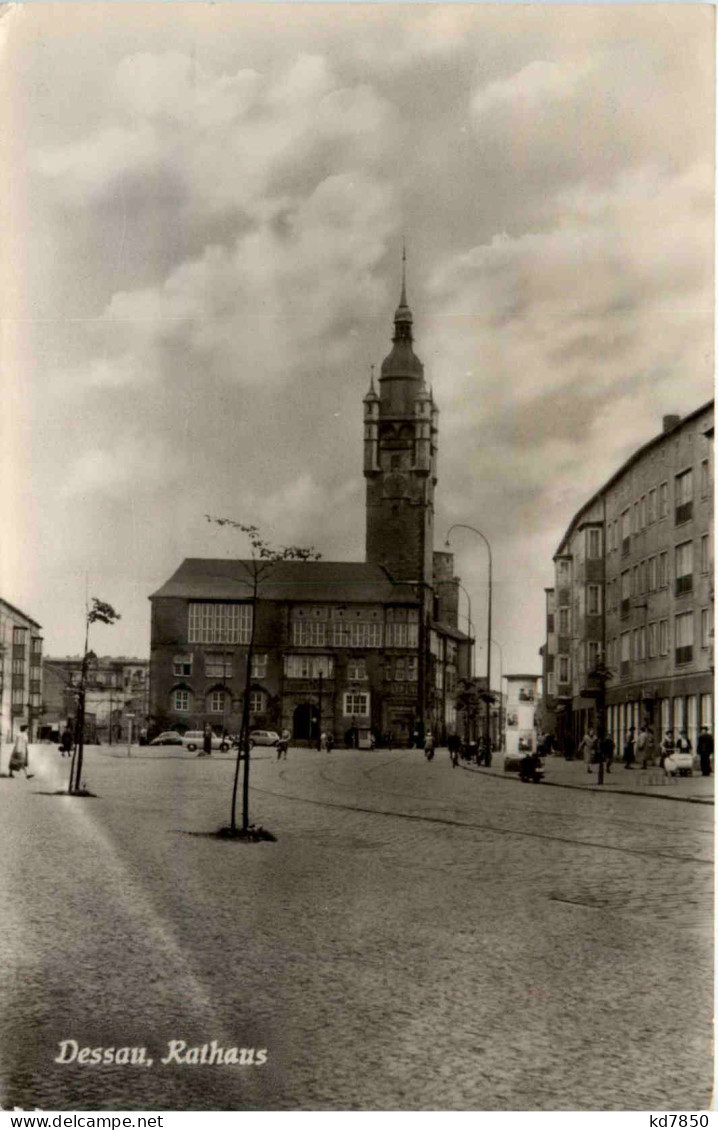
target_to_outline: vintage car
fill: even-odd
[[[254,730],[250,732],[249,739],[250,748],[257,746],[269,746],[274,747],[280,739],[278,732],[263,730]]]
[[[162,732],[149,743],[150,746],[178,745],[183,745],[183,737],[178,732],[172,731]]]
[[[189,731],[184,736],[183,743],[187,751],[202,750],[204,746],[204,731]],[[212,732],[211,741],[211,750],[227,751],[230,747],[230,742],[229,738],[221,737]]]

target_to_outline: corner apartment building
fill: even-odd
[[[714,406],[712,400],[684,418],[665,416],[662,432],[640,448],[574,516],[554,556],[555,585],[547,591],[546,641],[543,647],[545,716],[554,718],[559,744],[569,735],[577,742],[589,725],[596,725],[601,670],[606,669],[606,723],[620,751],[629,728],[648,723],[659,741],[666,729],[686,729],[694,745],[701,725],[713,726],[714,618],[713,565],[713,458]]]
[[[11,741],[23,723],[29,726],[30,740],[35,740],[38,723],[42,708],[42,646],[41,627],[36,621],[8,602],[0,598],[0,725],[3,741]]]

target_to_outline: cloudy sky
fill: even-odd
[[[632,450],[660,430],[662,413],[690,411],[713,395],[713,10],[710,6],[63,4],[10,6],[1,22],[0,160],[8,175],[0,234],[3,299],[0,343],[4,389],[0,459],[4,508],[0,593],[42,622],[48,655],[79,651],[86,591],[117,606],[120,625],[96,628],[95,649],[104,653],[149,653],[149,596],[187,556],[240,556],[248,547],[235,535],[206,525],[207,511],[259,524],[271,540],[315,545],[326,559],[363,559],[362,403],[370,367],[388,353],[405,237],[417,347],[441,410],[436,540],[454,521],[479,526],[494,546],[494,635],[503,649],[504,670],[539,670],[544,587],[552,582],[552,553],[574,511]],[[458,532],[453,547],[480,626],[485,615],[486,567],[480,539]]]

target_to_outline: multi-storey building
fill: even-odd
[[[556,692],[557,652],[558,638],[556,632],[556,594],[554,588],[545,588],[546,642],[538,649],[542,662],[542,680],[543,692],[540,704],[540,724],[542,732],[550,734],[556,734]]]
[[[34,740],[41,711],[42,697],[42,647],[41,626],[33,619],[5,600],[0,599],[0,726],[4,741],[11,741],[23,723],[28,725],[30,740]]]
[[[372,730],[376,738],[407,745],[417,728],[430,727],[442,738],[456,727],[457,679],[468,674],[470,639],[457,628],[458,586],[452,553],[433,551],[434,490],[437,482],[438,410],[424,379],[423,365],[413,350],[413,321],[404,286],[394,320],[393,348],[382,364],[377,391],[373,374],[364,401],[364,473],[366,481],[366,562],[284,561],[273,566],[257,592],[249,707],[251,727],[288,729],[296,741],[314,741],[322,730],[331,730],[339,741],[368,741]],[[188,559],[151,599],[151,711],[153,728],[196,729],[209,721],[215,728],[239,731],[253,616],[251,561]]]
[[[85,683],[85,739],[89,742],[117,740],[127,732],[128,718],[132,717],[134,734],[147,725],[149,678],[149,663],[147,659],[128,657],[98,657],[91,653],[88,659]],[[44,661],[43,731],[50,734],[67,725],[73,728],[82,676],[82,656],[56,658],[47,657]]]
[[[597,704],[605,702],[607,726],[620,750],[629,727],[651,726],[657,739],[668,729],[686,729],[694,745],[700,725],[713,725],[713,404],[712,400],[686,417],[666,416],[662,432],[640,448],[575,515],[555,554],[555,586],[547,592],[547,638],[543,650],[545,669],[545,714],[554,713],[559,743],[567,735],[578,741],[589,724],[598,724]]]

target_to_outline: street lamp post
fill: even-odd
[[[471,596],[464,585],[457,578],[453,578],[452,582],[463,591],[467,599],[468,607],[468,623],[469,645],[469,676],[473,677],[473,640],[472,635],[473,631],[472,610]]]
[[[502,701],[503,687],[503,653],[501,645],[495,639],[492,640],[493,645],[499,649],[500,672],[499,693],[498,731],[499,741],[499,750],[503,750],[504,746],[503,741],[503,705]]]
[[[456,529],[467,529],[480,537],[486,546],[488,554],[488,605],[487,628],[487,696],[490,696],[491,670],[491,642],[492,620],[492,556],[490,544],[485,535],[475,527],[464,524],[453,524],[447,532],[445,545],[449,548],[450,544],[449,539],[452,531]],[[485,736],[487,744],[487,749],[490,749],[490,704],[487,697],[486,707]]]

